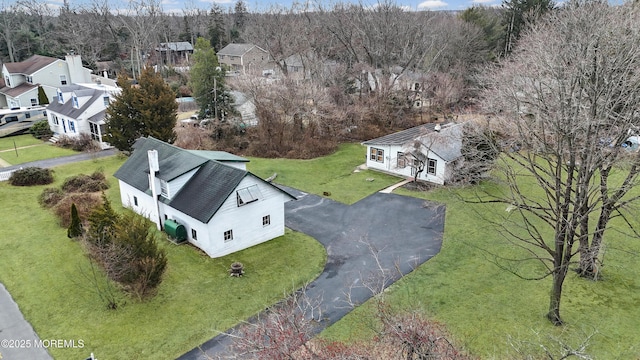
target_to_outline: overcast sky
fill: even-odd
[[[463,10],[475,4],[482,4],[486,6],[499,6],[502,0],[396,0],[397,5],[404,7],[410,10]],[[191,9],[196,8],[210,9],[212,3],[217,3],[226,9],[232,8],[237,0],[162,0],[163,9],[167,12],[182,13],[184,9]],[[250,11],[263,11],[274,5],[289,8],[295,0],[271,0],[267,1],[259,0],[243,0]],[[114,9],[118,8],[127,9],[127,0],[108,1],[110,7]],[[89,5],[94,1],[90,0],[68,0],[71,8],[84,5]],[[38,0],[47,4],[52,8],[58,8],[63,5],[63,0]],[[324,0],[310,0],[311,3],[319,2],[324,5],[328,6],[340,0],[322,1]],[[374,6],[378,1],[375,0],[362,0],[362,4]],[[5,6],[9,4],[17,2],[17,0],[0,0]],[[361,1],[357,0],[343,0],[340,2],[353,3],[357,3]],[[299,0],[298,3],[304,2]]]

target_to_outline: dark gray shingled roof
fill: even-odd
[[[249,172],[213,161],[207,161],[185,185],[182,189],[171,201],[168,205],[204,223],[208,222],[222,205],[225,201],[234,191],[240,182]]]
[[[182,149],[153,138],[139,138],[133,146],[134,151],[126,162],[114,173],[115,177],[143,192],[149,192],[148,178],[149,170],[147,150],[154,150],[158,151],[159,167],[158,178],[169,181],[194,169],[199,168],[192,177],[170,201],[162,201],[172,207],[204,223],[208,222],[245,176],[250,175],[261,181],[265,181],[248,172],[196,154],[190,151]],[[274,187],[294,200],[293,196],[278,188]]]
[[[430,123],[411,128],[398,132],[394,133],[370,140],[366,141],[361,144],[365,145],[403,145],[410,141],[414,140],[421,136],[434,131],[435,123]]]

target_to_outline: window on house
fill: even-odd
[[[167,181],[163,180],[160,181],[161,187],[161,195],[166,198],[169,198],[169,186]]]
[[[228,230],[224,232],[224,242],[233,240],[233,232],[232,230]]]
[[[436,175],[437,161],[437,160],[429,158],[427,162],[427,173],[432,175]]]
[[[414,90],[416,91],[420,91],[421,86],[420,83],[415,83],[414,86]]]
[[[109,96],[104,96],[103,98],[104,106],[108,106],[110,102],[110,100]]]
[[[136,196],[134,196],[134,205],[137,206],[138,206],[138,200]],[[166,216],[165,214],[165,218],[166,220]]]
[[[10,78],[11,77],[7,76],[5,78],[5,82],[8,87],[11,87]]]
[[[52,115],[53,122],[55,125],[59,125],[59,120],[57,116],[56,115]]]
[[[402,152],[397,152],[397,167],[400,168],[405,168],[406,166],[406,161],[405,154]]]
[[[60,79],[61,85],[67,85],[67,80],[66,75],[60,75]]]
[[[191,229],[191,233],[192,237],[193,240],[197,240],[197,231],[195,229]]]
[[[267,226],[270,225],[270,215],[267,215],[262,217],[262,224],[263,226]]]
[[[248,187],[237,190],[237,205],[242,206],[258,200],[262,196],[257,185],[253,185]]]
[[[75,126],[75,122],[71,120],[69,120],[69,129],[70,131],[75,133],[76,131]]]
[[[370,154],[370,160],[378,162],[384,162],[384,150],[382,149],[375,148],[371,147]]]
[[[78,99],[76,95],[73,95],[72,100],[74,109],[75,108],[79,108],[79,103]]]
[[[63,95],[62,91],[58,90],[57,92],[58,102],[62,104],[63,102],[64,104]]]
[[[33,80],[32,76],[26,76],[26,82],[30,84],[34,83],[33,82]]]
[[[31,106],[35,106],[38,105],[38,100],[34,98],[32,98],[31,100],[30,98]]]
[[[25,112],[25,118],[27,118],[27,119],[31,117],[31,114],[29,112]]]

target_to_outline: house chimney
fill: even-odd
[[[159,170],[159,166],[158,155],[157,150],[148,150],[149,174],[149,185],[152,195],[153,207],[151,215],[151,220],[155,222],[157,226],[158,230],[162,230],[161,225],[161,221],[159,211],[158,196],[156,186],[156,174]]]

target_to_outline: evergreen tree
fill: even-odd
[[[211,20],[208,29],[209,40],[211,45],[216,52],[223,48],[227,43],[225,33],[224,21],[223,14],[223,10],[221,6],[214,3],[211,8],[209,17]]]
[[[144,67],[139,79],[139,87],[133,87],[126,77],[120,76],[117,83],[122,89],[121,93],[117,95],[106,111],[106,130],[108,142],[120,150],[130,152],[136,139],[142,136],[151,136],[166,142],[173,142],[176,136],[174,130],[176,124],[178,104],[175,100],[175,94],[159,75],[150,67]]]
[[[115,232],[115,227],[120,217],[113,209],[105,193],[102,193],[102,206],[95,208],[88,217],[89,227],[87,235],[87,240],[94,245],[105,246],[112,242]]]
[[[142,126],[142,136],[151,136],[155,138],[166,142],[171,143],[177,138],[174,129],[176,125],[178,105],[175,94],[168,85],[162,78],[160,74],[155,72],[153,68],[148,66],[143,69],[139,79],[139,93],[142,100],[140,110]]]
[[[72,203],[71,208],[71,223],[68,229],[67,230],[67,234],[68,238],[75,238],[81,235],[82,235],[82,224],[78,214],[77,208],[75,204],[76,203]]]
[[[121,74],[118,78],[117,84],[121,89],[121,91],[108,106],[106,110],[106,134],[107,142],[119,149],[123,151],[131,151],[131,147],[137,138],[142,137],[142,128],[143,124],[141,120],[140,110],[142,101],[138,90],[134,88],[126,76]]]
[[[203,38],[197,38],[195,49],[193,56],[193,65],[191,68],[191,76],[190,83],[196,103],[200,106],[200,115],[202,118],[209,117],[216,117],[221,118],[226,114],[234,112],[232,106],[233,101],[225,86],[225,81],[224,70],[219,65],[216,53],[207,40]]]
[[[505,27],[506,34],[505,45],[505,53],[510,53],[528,23],[533,22],[541,16],[555,8],[555,3],[551,0],[505,0],[501,6],[505,9],[503,23]]]
[[[50,103],[48,98],[42,87],[43,86],[38,86],[38,103],[41,105],[46,105]]]

